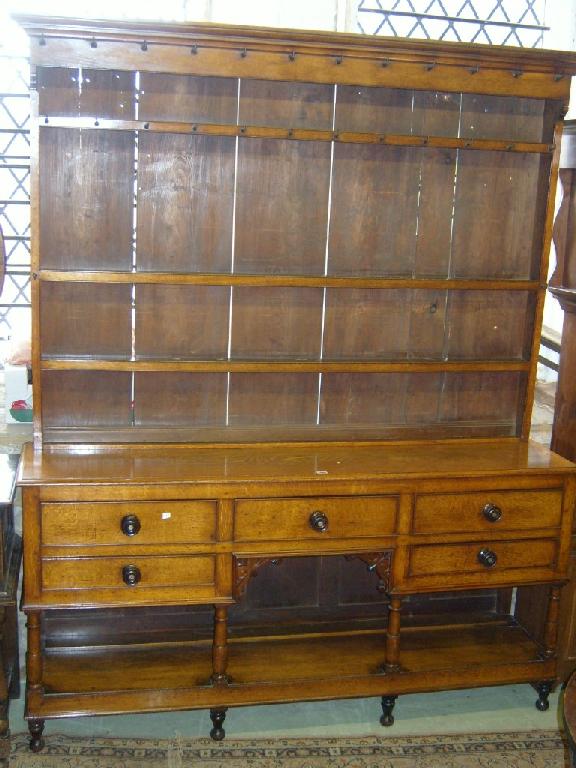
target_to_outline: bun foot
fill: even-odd
[[[380,718],[380,725],[387,727],[392,726],[394,722],[394,718],[392,714],[397,697],[395,694],[391,696],[383,696],[381,700],[381,704],[383,712],[382,716]]]
[[[45,743],[42,735],[44,730],[45,722],[43,719],[33,719],[28,721],[28,727],[31,738],[29,745],[31,751],[38,754],[43,748]]]
[[[225,735],[225,731],[222,726],[226,716],[226,708],[221,709],[210,709],[210,717],[214,727],[210,730],[210,737],[215,741],[220,741],[224,739]]]
[[[535,703],[535,707],[542,712],[549,710],[549,702],[548,698],[553,686],[552,682],[548,681],[543,681],[535,684],[534,686],[538,694],[538,698]]]

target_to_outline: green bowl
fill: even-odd
[[[12,409],[12,407],[9,411],[11,416],[17,421],[24,423],[28,423],[32,422],[33,418],[33,409]]]

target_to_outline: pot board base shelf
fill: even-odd
[[[458,637],[454,627],[414,628],[402,632],[399,670],[386,670],[384,666],[385,632],[351,632],[331,637],[257,637],[232,639],[229,644],[228,680],[217,683],[212,682],[212,646],[208,641],[136,647],[51,649],[45,653],[44,694],[34,697],[28,716],[32,718],[52,718],[65,716],[73,704],[76,713],[111,714],[121,711],[145,712],[228,706],[367,696],[386,696],[443,689],[502,684],[509,682],[540,682],[554,678],[554,661],[542,659],[542,646],[530,637],[511,617],[467,625],[458,625]],[[147,671],[135,676],[131,673],[134,668]]]

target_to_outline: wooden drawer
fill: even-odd
[[[395,531],[398,502],[396,497],[328,497],[261,499],[240,500],[236,502],[235,515],[235,541],[260,540],[306,539],[349,538],[392,535]]]
[[[408,578],[423,581],[429,580],[435,586],[439,577],[446,588],[469,585],[473,581],[485,580],[490,584],[500,580],[505,583],[523,582],[533,580],[537,572],[540,577],[543,571],[554,572],[556,567],[558,541],[554,538],[544,538],[510,541],[487,541],[467,543],[413,546],[410,551],[409,558]]]
[[[42,503],[42,545],[64,546],[171,544],[214,541],[216,528],[216,502],[208,500],[176,502],[112,502]]]
[[[210,556],[175,556],[151,557],[117,557],[47,558],[42,560],[42,591],[75,590],[120,590],[127,595],[151,588],[166,588],[173,587],[189,589],[214,584],[215,578],[214,558]]]
[[[553,490],[487,491],[457,494],[434,494],[417,496],[413,521],[413,532],[417,534],[426,534],[456,532],[479,532],[494,529],[531,529],[556,527],[560,525],[562,510],[562,491]]]

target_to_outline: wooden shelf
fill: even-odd
[[[538,659],[539,647],[520,626],[510,621],[493,620],[477,624],[406,629],[402,631],[401,672],[381,672],[385,642],[384,633],[376,631],[353,632],[324,636],[270,636],[231,640],[229,647],[229,673],[233,682],[223,687],[208,685],[211,669],[210,643],[205,641],[168,645],[51,649],[44,655],[45,693],[39,714],[50,718],[67,712],[69,698],[74,697],[76,712],[111,713],[118,711],[160,711],[165,709],[202,707],[218,705],[223,694],[229,704],[240,704],[332,698],[339,681],[346,680],[345,697],[404,693],[437,689],[439,676],[444,689],[543,679],[550,675],[555,662]]]
[[[430,277],[339,276],[325,275],[312,276],[271,274],[263,275],[223,273],[219,274],[129,271],[72,271],[43,269],[36,275],[42,282],[80,282],[120,284],[180,284],[218,286],[289,287],[363,288],[392,289],[489,290],[538,291],[546,288],[536,280],[492,279],[469,279]]]
[[[42,370],[74,371],[83,370],[145,372],[149,371],[178,372],[221,372],[270,373],[291,372],[336,373],[350,372],[377,373],[416,372],[426,373],[450,371],[459,372],[503,371],[518,372],[530,371],[531,361],[467,360],[453,360],[431,361],[413,360],[394,361],[348,360],[337,361],[331,360],[268,360],[264,361],[230,360],[124,360],[96,359],[92,357],[84,359],[50,358],[41,360]]]
[[[362,144],[378,144],[383,145],[502,151],[522,153],[550,154],[554,149],[554,144],[489,139],[491,140],[437,136],[425,136],[398,134],[364,133],[345,131],[316,130],[300,128],[282,128],[274,127],[159,121],[129,120],[110,119],[94,117],[52,117],[46,116],[39,122],[42,128],[66,128],[100,130],[135,131],[141,130],[156,133],[178,133],[182,134],[307,141],[317,141]]]
[[[44,446],[51,444],[66,445],[86,444],[90,448],[104,444],[111,448],[125,444],[156,443],[156,449],[161,450],[163,444],[196,443],[201,447],[205,444],[213,443],[218,447],[230,444],[273,444],[286,443],[289,448],[292,444],[306,442],[310,444],[336,442],[350,447],[357,443],[432,440],[436,442],[467,439],[479,440],[490,439],[517,441],[517,423],[512,420],[492,420],[486,419],[481,422],[473,421],[434,422],[424,425],[396,424],[375,426],[363,423],[339,425],[319,424],[300,424],[278,425],[185,427],[173,426],[161,427],[133,425],[93,428],[46,427],[44,431]]]

